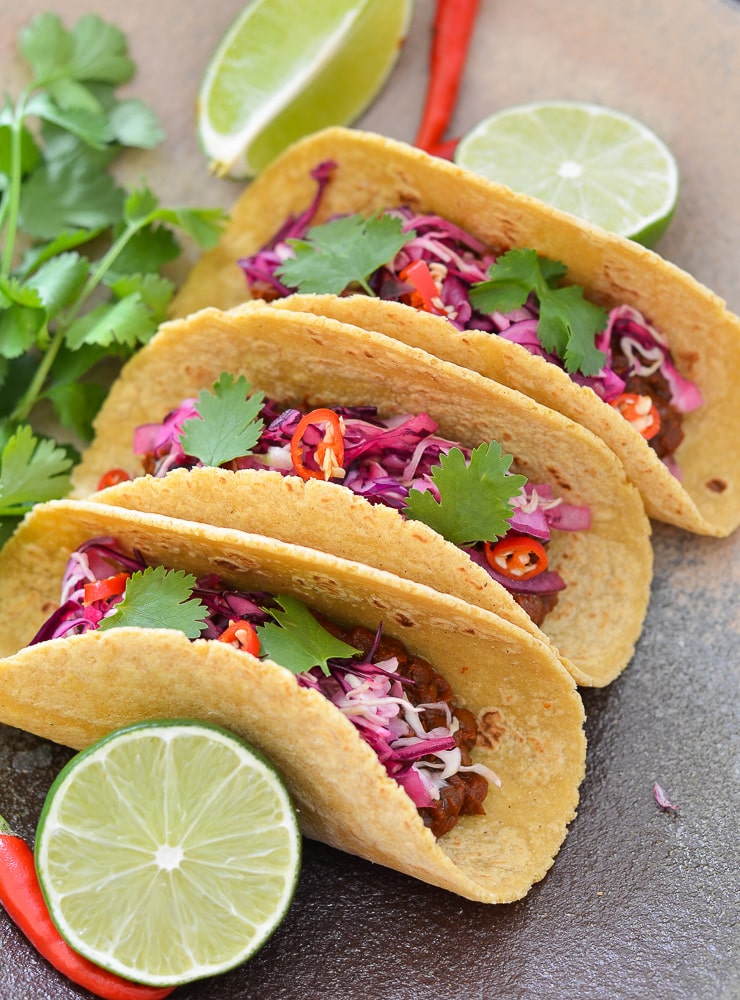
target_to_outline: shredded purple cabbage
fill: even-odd
[[[370,502],[403,511],[410,490],[430,491],[440,499],[431,475],[443,455],[458,444],[438,435],[436,422],[426,413],[381,419],[373,406],[331,407],[342,419],[344,430],[344,476],[334,480]],[[590,513],[588,508],[568,504],[553,495],[549,484],[528,485],[512,501],[511,534],[527,535],[545,543],[550,540],[552,530],[581,531],[590,528]],[[194,415],[194,400],[188,399],[166,416],[162,424],[143,425],[135,431],[134,452],[145,456],[145,468],[155,476],[162,476],[174,468],[191,468],[202,463],[183,452],[179,437],[183,423]],[[276,402],[267,398],[260,413],[265,425],[253,453],[228,463],[232,469],[274,469],[285,475],[295,474],[290,453],[291,438],[303,413],[292,408],[281,411]],[[529,581],[513,580],[495,571],[486,560],[481,542],[475,549],[466,549],[490,576],[513,593],[552,593],[564,589],[565,583],[556,571],[545,572]],[[324,434],[317,425],[310,425],[303,438],[306,448],[305,463],[317,468],[310,455]],[[471,450],[460,448],[469,460]]]
[[[404,788],[418,808],[431,807],[438,799],[450,776],[471,770],[484,775],[491,783],[500,784],[498,777],[483,764],[465,765],[455,739],[456,722],[446,702],[413,705],[407,691],[415,685],[411,679],[397,674],[397,657],[373,662],[381,632],[379,627],[374,644],[365,656],[330,659],[328,676],[318,667],[297,675],[297,683],[322,694],[353,723],[362,739],[375,751],[388,774]],[[32,645],[97,629],[101,620],[113,612],[122,595],[84,604],[84,586],[124,571],[130,573],[145,569],[148,563],[137,553],[129,557],[111,536],[90,539],[71,554],[62,580],[61,603],[28,644]],[[244,593],[228,588],[215,573],[197,580],[192,594],[206,606],[208,616],[200,638],[217,640],[233,620],[242,619],[255,626],[275,621],[271,609],[275,607],[272,597],[264,592]],[[447,723],[426,732],[420,720],[425,711],[444,709]]]
[[[538,305],[533,298],[522,308],[507,314],[498,313],[486,314],[474,309],[469,300],[469,292],[472,285],[486,280],[497,255],[469,233],[444,218],[430,214],[420,215],[405,206],[387,208],[388,214],[402,219],[404,231],[416,233],[390,263],[377,270],[369,279],[370,286],[379,298],[401,301],[413,291],[413,287],[401,279],[400,274],[412,261],[422,260],[427,263],[439,288],[439,297],[433,301],[434,312],[444,317],[459,330],[479,330],[499,335],[566,371],[562,359],[544,349],[537,335]],[[682,414],[702,406],[702,397],[697,386],[682,376],[675,367],[666,339],[635,309],[621,304],[610,311],[606,328],[596,338],[596,347],[606,354],[605,364],[595,376],[567,373],[575,383],[591,387],[606,403],[624,392],[626,378],[631,372],[642,376],[659,370],[670,386],[672,406]],[[324,191],[336,165],[328,160],[311,173],[318,183],[317,193],[310,206],[299,217],[290,217],[266,246],[256,253],[239,261],[252,296],[270,300],[284,297],[296,291],[281,282],[274,273],[283,261],[295,253],[286,240],[304,237],[313,224]],[[631,367],[619,376],[611,366],[613,352],[618,344],[631,361]],[[673,469],[676,463],[665,462]]]

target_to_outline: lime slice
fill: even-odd
[[[70,946],[98,965],[131,980],[157,986],[171,986],[223,972],[251,957],[282,921],[291,902],[299,873],[301,844],[296,818],[288,793],[274,768],[257,752],[231,733],[207,724],[181,720],[142,723],[117,730],[71,759],[52,785],[41,814],[36,841],[36,861],[39,878],[53,920]]]
[[[458,165],[532,196],[600,227],[651,246],[668,226],[678,200],[679,176],[676,161],[664,142],[643,124],[620,112],[594,104],[562,101],[548,101],[507,108],[488,117],[461,140],[454,157]]]
[[[236,177],[254,176],[296,139],[324,127],[348,124],[361,114],[381,89],[399,54],[414,7],[411,0],[263,0],[255,0],[244,9],[221,42],[208,67],[199,92],[198,125],[200,139],[214,173]]]

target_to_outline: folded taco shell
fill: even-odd
[[[280,768],[295,798],[303,830],[309,836],[478,901],[501,902],[517,899],[547,872],[575,813],[584,767],[583,708],[573,681],[546,644],[494,615],[428,588],[358,564],[260,536],[87,502],[55,501],[36,507],[0,554],[0,721],[79,749],[118,726],[147,718],[190,717],[221,724],[256,744]],[[485,816],[463,817],[450,833],[436,841],[404,791],[390,777],[346,717],[319,693],[299,687],[290,671],[218,642],[188,641],[182,633],[160,629],[122,628],[53,640],[23,648],[58,603],[60,581],[69,553],[84,540],[103,535],[115,537],[126,551],[139,550],[148,561],[200,575],[214,571],[238,588],[291,594],[343,625],[358,624],[399,638],[410,651],[426,658],[449,681],[459,701],[479,716],[482,738],[472,755],[497,771],[503,786],[489,791]]]
[[[76,496],[90,496],[105,471],[118,466],[137,474],[131,443],[136,426],[161,419],[184,399],[212,386],[223,371],[246,376],[253,387],[287,405],[376,404],[382,415],[428,412],[439,424],[441,434],[470,447],[495,439],[516,458],[513,468],[533,481],[551,484],[555,496],[590,507],[592,524],[587,532],[554,532],[549,548],[551,567],[559,571],[568,585],[543,626],[580,684],[604,685],[614,678],[630,659],[647,611],[652,573],[650,526],[637,490],[627,480],[622,466],[602,441],[577,424],[510,389],[400,342],[325,318],[262,307],[222,312],[212,309],[166,325],[125,367],[96,419],[96,438],[75,471]],[[371,539],[376,555],[368,562],[435,587],[434,572],[418,570],[423,557],[414,536],[429,537],[423,526],[410,522],[394,555],[382,535],[381,520]],[[250,530],[249,505],[228,501],[206,490],[202,503],[184,492],[181,508],[168,508],[175,515]],[[307,529],[308,544],[344,556],[342,519],[337,515],[334,548]],[[270,518],[260,520],[259,531],[282,538],[283,516],[276,501]],[[508,616],[513,600],[501,587],[497,606],[475,601],[521,623],[520,608]],[[310,497],[318,518],[321,492],[343,490],[342,486],[318,482]],[[145,505],[145,493],[138,493],[124,503]],[[446,547],[438,549],[440,567],[445,561]]]
[[[674,476],[645,441],[614,408],[603,403],[590,388],[577,386],[562,370],[505,339],[474,331],[460,333],[443,319],[399,305],[356,296],[347,300],[321,296],[279,304],[320,312],[392,336],[517,389],[589,428],[615,451],[642,494],[649,516],[697,533],[726,536],[740,524],[740,450],[735,446],[740,419],[740,319],[728,311],[723,301],[681,269],[632,241],[609,233],[400,142],[357,130],[332,128],[308,137],[287,150],[238,199],[220,244],[201,258],[173,305],[177,316],[211,305],[227,309],[250,297],[238,258],[255,253],[268,242],[287,217],[305,210],[317,190],[309,172],[322,161],[331,160],[338,164],[325,191],[315,220],[318,224],[334,214],[359,212],[365,215],[404,203],[414,211],[440,214],[496,250],[526,247],[568,265],[567,281],[584,287],[587,297],[607,307],[622,303],[638,308],[668,340],[678,371],[699,385],[704,405],[683,416],[684,439],[676,453],[682,479]]]

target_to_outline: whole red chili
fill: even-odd
[[[156,988],[132,982],[107,971],[84,958],[72,949],[60,935],[49,914],[37,877],[32,850],[24,839],[15,834],[0,815],[0,903],[37,951],[55,968],[67,978],[105,1000],[161,1000],[173,992],[174,987]]]
[[[457,142],[442,141],[454,109],[480,0],[437,0],[433,29],[429,78],[424,109],[414,145],[430,153],[450,158]]]

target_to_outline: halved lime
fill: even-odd
[[[223,39],[212,58],[200,88],[198,107],[198,131],[213,173],[238,177],[255,175],[290,144],[305,135],[331,125],[347,125],[362,113],[381,89],[400,52],[413,9],[412,0],[264,0],[253,0],[242,12]]]
[[[651,246],[667,227],[675,209],[679,190],[679,173],[676,161],[665,143],[651,129],[624,113],[595,104],[567,101],[543,101],[504,109],[485,119],[459,141],[454,158],[459,165],[518,191],[526,193],[603,228]]]
[[[220,973],[242,963],[259,949],[285,916],[293,896],[300,866],[301,842],[293,805],[280,777],[263,756],[233,734],[212,725],[186,720],[146,722],[116,730],[74,757],[60,773],[49,791],[39,822],[35,849],[38,875],[53,920],[68,944],[91,961],[130,980],[167,987]]]

